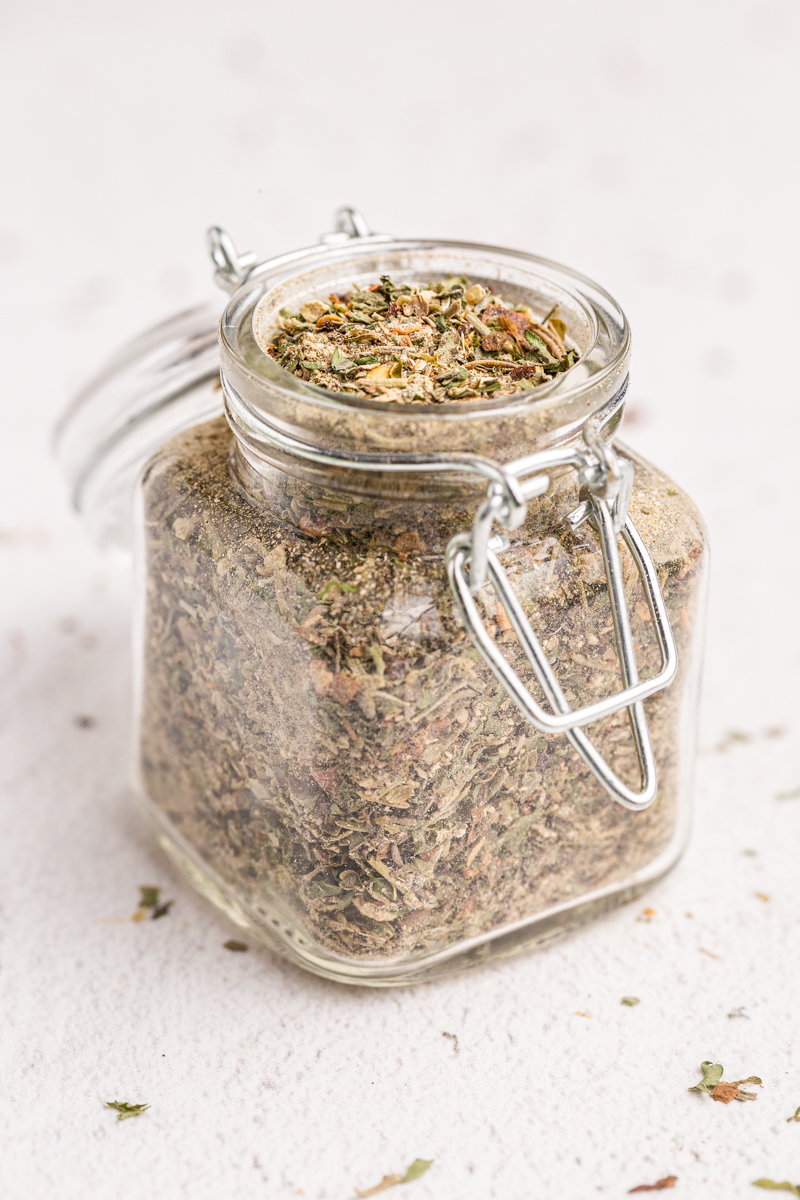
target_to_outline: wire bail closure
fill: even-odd
[[[671,684],[677,669],[677,652],[655,567],[628,513],[633,481],[633,466],[603,440],[597,418],[590,418],[583,427],[584,449],[560,449],[534,454],[507,464],[502,469],[506,486],[490,482],[486,501],[478,508],[472,532],[454,536],[447,547],[446,557],[449,581],[470,639],[525,717],[541,732],[564,733],[609,794],[624,807],[639,811],[651,805],[657,793],[657,772],[642,700]],[[497,554],[509,546],[508,538],[491,534],[494,521],[508,529],[518,528],[526,516],[528,499],[545,494],[549,487],[547,470],[563,465],[577,467],[583,499],[566,520],[573,531],[588,519],[598,535],[604,562],[624,690],[605,699],[572,711],[543,649],[515,593]],[[621,533],[641,576],[662,657],[661,669],[651,680],[639,681],[617,539]],[[553,711],[549,713],[539,705],[490,636],[473,597],[489,580],[492,584]],[[620,781],[581,727],[608,716],[627,707],[641,774],[641,789],[637,793]]]

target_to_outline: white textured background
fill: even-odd
[[[0,11],[3,209],[0,218],[3,356],[0,492],[0,790],[2,809],[0,1164],[3,1200],[280,1199],[345,1200],[421,1156],[436,1165],[397,1200],[586,1200],[676,1173],[678,1197],[755,1196],[754,1177],[800,1181],[800,1125],[785,1121],[800,1103],[798,957],[800,802],[775,798],[800,786],[797,477],[800,400],[796,375],[800,14],[796,0],[672,0],[323,2],[155,0],[2,0]],[[683,863],[654,893],[541,954],[414,991],[373,993],[330,986],[257,951],[235,956],[221,947],[233,931],[174,874],[130,810],[124,791],[128,732],[128,578],[94,552],[68,508],[49,446],[50,427],[70,392],[125,337],[176,307],[211,294],[202,233],[212,221],[227,225],[240,245],[266,254],[313,241],[341,202],[358,203],[378,229],[493,241],[540,252],[592,274],[620,299],[634,324],[631,440],[686,486],[710,522],[714,567],[694,841]],[[757,1073],[766,1081],[756,1104],[723,1106],[687,1092],[704,1058],[722,1062],[731,1078]],[[137,925],[101,923],[132,912],[140,883],[160,883],[177,902],[167,920]],[[119,1124],[102,1103],[113,1098],[150,1103],[146,1116]]]

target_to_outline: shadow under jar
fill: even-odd
[[[462,461],[472,455],[502,465],[529,455],[583,448],[587,418],[610,444],[623,413],[629,354],[628,324],[613,300],[595,285],[561,267],[516,252],[452,243],[357,238],[254,270],[240,284],[222,317],[220,341],[225,414],[172,435],[151,457],[142,476],[138,559],[141,587],[138,793],[162,844],[196,886],[251,934],[309,970],[338,981],[379,986],[413,983],[542,943],[629,898],[673,867],[687,839],[706,559],[703,525],[689,497],[659,470],[617,444],[616,453],[634,472],[629,514],[652,559],[677,647],[679,670],[670,684],[642,701],[659,780],[655,800],[638,812],[617,803],[564,733],[544,733],[528,720],[469,635],[448,578],[446,550],[454,535],[470,530],[488,482]],[[416,285],[457,274],[544,314],[557,303],[578,363],[542,387],[500,399],[437,405],[385,403],[326,391],[283,371],[255,342],[252,319],[375,282],[381,275]],[[548,471],[547,491],[528,500],[525,520],[507,534],[498,558],[572,709],[596,702],[626,686],[598,530],[566,521],[586,497],[577,470],[564,464]],[[646,681],[662,668],[656,622],[631,550],[619,539],[621,578],[639,675]],[[540,704],[545,701],[508,612],[490,581],[474,590],[478,616],[495,646]],[[585,727],[596,749],[627,788],[640,788],[640,767],[627,707]]]

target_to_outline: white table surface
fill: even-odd
[[[796,2],[607,0],[406,3],[165,0],[6,3],[0,9],[4,201],[0,223],[4,384],[0,522],[1,1068],[0,1173],[4,1200],[169,1197],[346,1200],[419,1157],[436,1160],[426,1176],[390,1195],[412,1200],[621,1197],[633,1186],[677,1174],[676,1197],[754,1197],[753,1178],[800,1181],[800,1125],[786,1122],[800,1103],[798,956],[800,802],[775,798],[800,786],[797,488],[800,402],[795,364],[798,323],[798,102],[800,18]],[[635,350],[629,440],[687,487],[708,519],[714,557],[694,836],[683,862],[653,893],[541,953],[415,990],[375,992],[325,984],[256,949],[236,956],[221,946],[235,932],[176,875],[133,812],[127,798],[129,578],[89,545],[51,456],[50,430],[68,395],[120,341],[174,308],[211,295],[203,229],[215,221],[264,254],[313,241],[342,202],[357,203],[378,228],[518,245],[579,267],[618,296],[633,322]],[[687,1093],[704,1058],[723,1063],[728,1077],[762,1076],[757,1103],[724,1105]],[[158,923],[103,923],[132,912],[141,883],[160,884],[175,907]],[[149,1102],[146,1115],[118,1124],[104,1100]]]

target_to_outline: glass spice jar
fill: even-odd
[[[630,341],[625,315],[604,291],[578,274],[527,254],[485,246],[372,236],[358,213],[342,209],[337,232],[317,246],[257,265],[218,230],[211,233],[218,280],[233,293],[217,332],[212,309],[193,310],[145,335],[79,396],[58,435],[76,501],[105,545],[133,544],[138,594],[136,795],[162,846],[197,888],[252,936],[313,972],[343,982],[382,986],[413,983],[540,944],[638,894],[674,866],[687,839],[707,557],[703,524],[689,497],[659,470],[616,442],[628,380]],[[539,314],[558,307],[576,363],[539,386],[510,396],[437,404],[388,402],[328,391],[286,371],[264,352],[253,328],[319,298],[373,285],[382,275],[415,286],[458,276]]]

